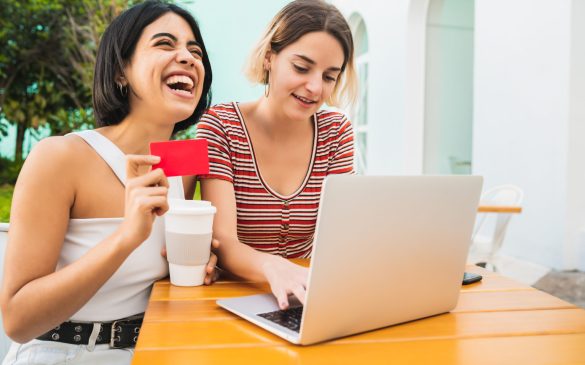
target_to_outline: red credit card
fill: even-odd
[[[203,139],[193,139],[191,140],[183,140],[160,142],[154,142],[150,143],[150,153],[161,158],[161,162],[153,166],[153,169],[161,168],[167,177],[178,176],[204,175],[209,173],[209,168],[208,145],[207,140]]]

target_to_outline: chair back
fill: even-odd
[[[473,235],[472,242],[477,246],[479,242],[488,243],[488,247],[483,247],[489,251],[485,253],[486,257],[485,260],[492,263],[493,257],[502,246],[505,236],[512,214],[508,213],[481,213]],[[484,192],[480,200],[480,205],[494,205],[517,206],[521,205],[524,195],[523,190],[516,185],[507,184],[494,187]]]
[[[0,223],[0,286],[3,279],[3,274],[4,254],[6,249],[8,234],[9,223]],[[11,342],[7,335],[5,334],[2,319],[1,312],[0,314],[0,359],[3,359],[7,352],[10,346]]]

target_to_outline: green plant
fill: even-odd
[[[19,173],[22,167],[23,161],[17,161],[19,160],[14,161],[1,157],[0,158],[0,186],[5,184],[14,185],[17,179]]]
[[[10,185],[2,185],[0,188],[0,222],[8,222],[10,218],[10,210],[14,186]]]
[[[16,126],[15,160],[21,161],[28,151],[23,151],[26,131],[33,132],[48,124],[52,135],[63,135],[73,130],[88,128],[93,126],[91,91],[96,52],[101,34],[116,15],[135,2],[132,0],[1,0],[0,13],[0,136],[6,137],[7,125],[12,124]]]

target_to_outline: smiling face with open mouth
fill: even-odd
[[[286,47],[277,54],[272,53],[268,55],[267,63],[270,70],[270,88],[269,97],[274,101],[273,105],[277,105],[281,107],[284,114],[292,120],[305,120],[318,111],[324,102],[328,100],[335,88],[344,60],[344,54],[341,44],[332,36],[325,32],[312,32],[306,34],[293,43]]]
[[[169,12],[144,28],[129,65],[125,69],[125,78],[129,86],[130,109],[134,115],[138,115],[151,119],[156,116],[160,123],[175,123],[186,119],[192,115],[202,94],[205,72],[202,60],[202,51],[188,23],[181,17],[176,14]]]

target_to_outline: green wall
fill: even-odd
[[[272,18],[289,0],[249,0],[245,1],[229,0],[196,0],[179,2],[183,6],[189,9],[198,21],[208,50],[213,72],[213,83],[212,88],[214,104],[222,102],[252,100],[260,96],[264,88],[260,86],[252,86],[245,77],[242,71],[251,49],[260,38],[263,32]]]
[[[475,8],[473,0],[431,0],[429,4],[427,28],[427,43],[424,152],[424,172],[428,174],[467,174],[471,173],[472,147],[473,99],[474,31],[474,16]]]

